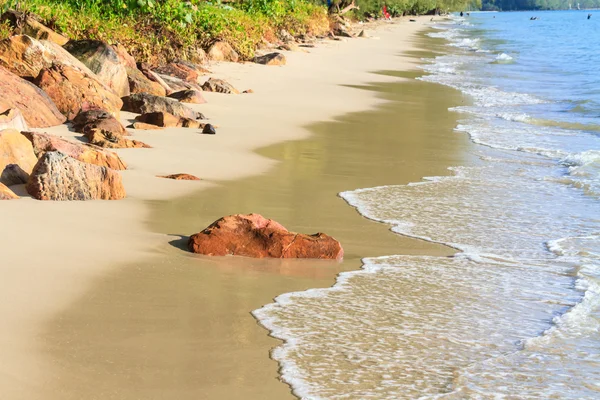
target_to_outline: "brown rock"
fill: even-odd
[[[154,72],[164,75],[175,77],[188,82],[197,82],[199,75],[197,71],[190,67],[186,65],[179,63],[169,63],[169,64],[154,69]]]
[[[98,129],[90,129],[85,132],[84,135],[91,144],[105,148],[150,148],[152,147],[140,141],[127,139],[121,135]]]
[[[118,172],[108,168],[81,162],[70,157],[60,152],[47,152],[40,158],[33,171],[26,186],[27,192],[33,197],[39,200],[118,200],[126,196],[121,177]]]
[[[261,64],[270,66],[274,66],[285,65],[286,63],[286,59],[284,55],[280,53],[276,52],[272,53],[261,56],[258,56],[254,58],[254,62]]]
[[[28,183],[29,174],[22,169],[19,165],[15,164],[8,164],[4,169],[0,175],[0,183],[9,186]]]
[[[167,97],[172,98],[184,103],[202,104],[207,102],[206,101],[199,90],[183,90],[176,92],[172,93]]]
[[[127,96],[130,92],[126,66],[113,46],[98,40],[71,40],[63,47],[96,74],[100,81],[110,88],[120,97]]]
[[[43,69],[49,68],[56,64],[73,66],[91,75],[95,74],[76,58],[60,46],[55,43],[43,40],[39,41],[31,37],[24,35],[20,35],[0,40],[0,66],[4,67],[13,73],[28,80],[32,80],[38,76]]]
[[[225,42],[220,41],[213,44],[208,50],[207,54],[210,59],[214,61],[224,61],[237,62],[239,59],[239,55],[235,51],[229,44]]]
[[[60,112],[47,94],[34,85],[0,67],[0,110],[13,109],[18,109],[22,114],[28,126],[32,128],[41,128],[59,125],[65,121],[65,117]]]
[[[202,90],[209,92],[214,92],[230,94],[239,94],[239,91],[229,83],[221,79],[209,78],[202,86]]]
[[[55,32],[51,29],[45,26],[33,18],[33,16],[16,11],[10,10],[0,16],[0,22],[8,22],[13,29],[14,29],[13,34],[19,35],[22,34],[30,36],[40,40],[48,40],[62,46],[66,44],[69,40],[68,38]]]
[[[112,46],[113,49],[116,53],[120,61],[123,65],[128,68],[132,68],[136,69],[137,67],[134,57],[129,54],[124,46],[118,43],[117,44]]]
[[[144,76],[150,80],[159,84],[165,91],[167,95],[173,92],[173,90],[158,74],[151,70],[150,66],[144,63],[137,63],[138,70],[142,72]]]
[[[0,175],[9,164],[17,164],[25,173],[30,174],[37,161],[32,145],[18,130],[7,129],[0,132]]]
[[[72,120],[73,124],[72,128],[77,132],[85,134],[88,131],[94,129],[99,129],[105,132],[110,132],[110,133],[124,136],[128,135],[126,130],[119,120],[118,120],[109,113],[103,110],[93,109],[95,110],[82,111]]]
[[[201,180],[201,179],[195,176],[188,174],[182,173],[178,173],[180,174],[175,174],[163,176],[159,176],[157,177],[177,180]]]
[[[68,120],[72,120],[80,111],[84,111],[92,109],[101,109],[106,110],[117,117],[122,106],[122,100],[109,88],[103,84],[93,76],[79,69],[65,65],[54,65],[47,69],[43,69],[39,75],[33,82],[47,93],[54,102],[59,110],[66,116]]]
[[[170,88],[172,93],[173,92],[184,90],[197,90],[201,91],[202,89],[199,83],[186,81],[182,79],[176,77],[163,74],[157,73],[158,77],[164,81]]]
[[[157,130],[164,129],[161,127],[156,125],[140,122],[135,122],[129,127],[131,128],[141,130]]]
[[[219,219],[201,232],[191,236],[188,242],[188,247],[192,252],[207,255],[218,256],[235,255],[259,258],[269,257],[280,258],[308,258],[335,259],[339,260],[343,258],[343,250],[339,242],[327,235],[320,233],[309,235],[290,232],[279,223],[256,214],[242,215],[237,214]]]
[[[146,93],[158,96],[166,96],[166,92],[165,88],[158,83],[147,78],[141,71],[136,68],[126,67],[130,91],[131,94],[140,93]]]
[[[166,112],[153,112],[151,113],[145,113],[141,115],[136,117],[136,121],[161,127],[174,127],[197,128],[203,127],[206,125],[200,121],[194,120],[188,118],[178,117]]]
[[[179,126],[180,122],[180,118],[166,112],[151,112],[149,113],[145,113],[141,115],[135,117],[136,121],[161,127],[175,127]]]
[[[255,92],[251,89],[246,89],[248,90],[244,90],[242,93],[247,94],[251,94]]]
[[[59,151],[64,154],[79,161],[118,170],[124,170],[128,168],[116,153],[109,151],[97,146],[85,143],[80,143],[72,142],[56,136],[44,133],[30,132],[21,132],[32,144],[35,155],[39,158],[47,152]]]
[[[19,197],[6,186],[4,184],[0,183],[0,200],[7,200],[18,199]]]
[[[21,113],[18,109],[8,109],[0,114],[0,130],[9,129],[14,129],[20,131],[28,129],[27,124],[24,118]]]
[[[205,119],[204,115],[179,102],[176,100],[169,98],[156,96],[145,93],[137,93],[123,98],[123,110],[140,114],[156,112],[163,112],[172,114],[178,117],[188,118],[192,120],[201,119]],[[148,121],[139,121],[143,123]]]

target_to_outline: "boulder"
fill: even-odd
[[[93,109],[95,110],[82,111],[74,118],[72,128],[77,132],[86,134],[85,133],[93,129],[99,129],[105,132],[111,132],[109,133],[125,136],[128,134],[124,126],[113,116],[109,113],[103,110]]]
[[[76,58],[60,46],[55,43],[43,40],[39,41],[31,37],[24,35],[19,35],[0,40],[0,65],[17,75],[28,80],[32,80],[38,76],[43,69],[49,68],[56,64],[73,66],[91,75],[95,74]]]
[[[158,74],[151,70],[150,66],[144,63],[138,63],[137,66],[139,71],[143,72],[143,75],[151,81],[158,83],[165,91],[167,95],[173,92],[173,90]]]
[[[84,111],[94,109],[102,109],[107,111],[117,117],[122,106],[122,100],[110,89],[93,76],[80,69],[66,65],[56,65],[42,70],[39,75],[34,81],[35,84],[47,93],[54,102],[59,110],[70,120],[76,117],[80,111]]]
[[[0,131],[0,175],[8,165],[15,164],[19,166],[25,173],[30,174],[37,161],[31,142],[24,137],[19,131],[11,129]]]
[[[14,129],[20,131],[28,129],[27,124],[21,112],[17,109],[8,109],[0,114],[0,130],[9,129]]]
[[[209,78],[202,86],[202,90],[209,92],[214,92],[230,94],[239,94],[238,90],[230,84],[224,80],[212,78]]]
[[[334,259],[339,260],[343,258],[343,250],[341,244],[333,238],[323,233],[309,235],[291,232],[275,221],[265,218],[258,214],[242,215],[238,214],[219,219],[202,231],[190,237],[188,243],[189,250],[195,253],[214,256],[234,255],[261,258],[269,257],[278,258],[305,258]]]
[[[218,41],[211,46],[208,51],[207,54],[210,59],[214,61],[225,61],[236,62],[239,60],[239,56],[235,50],[226,42]]]
[[[4,184],[0,183],[0,200],[7,200],[18,199],[19,197],[6,186]]]
[[[197,82],[199,75],[198,71],[182,63],[177,63],[173,62],[166,65],[155,68],[153,71],[159,74],[178,78],[185,81],[190,82]]]
[[[118,200],[126,196],[121,177],[118,172],[108,168],[81,162],[60,152],[46,152],[39,160],[32,172],[26,187],[28,193],[33,197],[39,200]]]
[[[47,40],[62,46],[66,44],[69,40],[67,37],[59,34],[37,21],[32,15],[19,12],[18,11],[8,10],[0,17],[0,22],[9,24],[14,29],[12,34],[17,35],[24,34],[40,40]]]
[[[278,66],[286,64],[286,60],[285,56],[281,53],[276,52],[253,58],[255,63],[271,66]]]
[[[201,180],[201,179],[195,176],[188,174],[182,173],[178,173],[180,174],[175,174],[163,176],[159,176],[157,177],[178,180],[197,180],[195,181]]]
[[[165,88],[155,81],[149,79],[139,70],[135,67],[126,67],[130,92],[131,94],[140,93],[146,93],[158,96],[166,96],[166,92]]]
[[[155,112],[165,112],[180,117],[187,118],[192,120],[205,119],[204,115],[179,102],[176,100],[170,98],[157,96],[145,93],[137,93],[123,98],[123,110],[140,114]],[[148,121],[139,121],[143,123]]]
[[[22,169],[19,165],[15,164],[8,164],[0,174],[0,183],[9,186],[28,183],[29,174]]]
[[[152,147],[140,141],[127,139],[121,135],[99,129],[89,129],[83,134],[91,144],[104,148],[150,148]]]
[[[157,73],[158,77],[164,81],[172,91],[169,93],[184,90],[197,90],[201,91],[202,89],[199,83],[186,81],[177,77],[167,75],[159,73]]]
[[[32,128],[42,128],[54,126],[62,124],[65,120],[65,118],[47,94],[31,83],[0,67],[0,110],[13,109],[18,109],[21,113],[28,126]]]
[[[128,78],[125,64],[113,46],[98,40],[71,40],[63,47],[96,74],[100,81],[110,88],[120,97],[126,96],[130,94]]]
[[[150,113],[145,113],[135,118],[136,121],[143,123],[154,125],[158,127],[174,127],[197,128],[204,128],[206,124],[200,122],[200,121],[187,118],[179,117],[166,112],[154,112]]]
[[[280,50],[293,51],[297,52],[302,50],[298,44],[291,42],[289,43],[284,43],[284,44],[279,46],[278,49]]]
[[[135,122],[130,126],[129,127],[131,128],[141,130],[159,130],[163,129],[162,127],[155,125],[142,122]]]
[[[184,103],[201,104],[206,103],[206,101],[199,90],[183,90],[177,92],[171,93],[168,97],[178,100],[180,102]]]
[[[116,153],[109,151],[97,146],[85,143],[80,143],[72,142],[56,136],[44,133],[30,132],[21,132],[32,144],[35,155],[40,158],[47,152],[59,151],[64,154],[79,161],[118,170],[126,170],[127,166]]]

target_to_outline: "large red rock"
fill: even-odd
[[[47,152],[59,151],[79,161],[118,170],[125,170],[127,166],[116,153],[109,151],[97,146],[85,143],[80,143],[72,142],[50,134],[33,132],[21,132],[32,144],[35,155],[39,158]]]
[[[261,258],[269,257],[278,258],[304,258],[335,259],[339,260],[343,258],[343,250],[341,244],[333,238],[323,233],[309,235],[291,232],[275,221],[265,218],[258,214],[239,215],[239,214],[219,219],[202,231],[190,237],[188,243],[189,250],[195,253],[214,256],[234,255]]]
[[[47,93],[54,102],[59,110],[70,120],[76,117],[80,111],[84,111],[94,109],[100,109],[108,111],[114,116],[118,116],[123,103],[119,97],[109,88],[97,79],[93,74],[91,75],[80,69],[66,65],[57,64],[49,68],[43,69],[34,81],[35,84]]]
[[[0,183],[0,200],[7,200],[18,199],[19,197],[6,186],[4,184]]]
[[[19,166],[25,173],[30,174],[37,161],[31,142],[28,140],[16,130],[9,129],[7,130],[0,131],[0,175],[8,165],[15,164]]]
[[[69,40],[67,37],[59,34],[42,24],[30,15],[19,12],[17,11],[9,10],[0,16],[0,22],[7,23],[13,28],[13,34],[23,34],[28,35],[37,39],[49,40],[61,46],[66,44]]]
[[[59,125],[63,123],[65,119],[51,99],[47,94],[31,83],[0,67],[0,110],[4,111],[8,109],[18,109],[21,113],[27,124],[31,128],[44,128]]]
[[[117,171],[107,168],[81,162],[60,152],[47,152],[40,158],[33,171],[26,186],[27,192],[33,197],[39,200],[118,200],[126,196],[121,177]]]
[[[77,59],[63,48],[55,43],[44,40],[37,40],[29,36],[23,35],[19,35],[0,40],[0,65],[17,75],[23,78],[30,80],[36,78],[43,69],[48,68],[55,64],[67,65],[75,67],[93,76],[93,72]]]
[[[115,92],[120,98],[129,95],[130,93],[126,64],[132,62],[126,60],[126,53],[124,49],[120,49],[121,57],[114,47],[104,42],[97,40],[72,40],[63,47],[79,60],[98,76],[101,81]]]

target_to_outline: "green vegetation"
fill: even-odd
[[[99,39],[111,43],[119,41],[138,59],[151,62],[163,62],[178,58],[193,60],[198,48],[206,48],[216,41],[223,40],[229,42],[244,60],[251,58],[263,39],[273,40],[278,30],[285,29],[294,34],[325,34],[330,27],[325,8],[302,0],[251,0],[232,7],[219,2],[167,0],[0,0],[0,8],[5,9],[11,8],[36,15],[42,23],[72,39]],[[0,25],[0,34],[7,34]]]
[[[482,9],[486,11],[502,11],[525,10],[550,10],[569,9],[570,5],[573,9],[578,6],[583,9],[600,8],[600,0],[484,0]]]
[[[218,40],[224,40],[231,44],[243,59],[250,59],[263,41],[274,41],[282,28],[293,35],[310,34],[324,36],[330,29],[326,0],[240,0],[224,3],[219,0],[210,1],[198,0],[0,0],[0,11],[13,9],[36,16],[43,24],[72,39],[97,39],[111,43],[120,42],[138,60],[154,63],[160,63],[180,58],[196,62],[200,48],[205,49]],[[464,9],[471,5],[477,6],[478,0],[356,0],[359,9],[347,14],[360,20],[368,16],[380,16],[384,2],[392,16],[407,14],[423,14],[433,10],[452,11]],[[10,35],[12,31],[7,24],[0,24],[0,38]],[[348,5],[350,0],[333,0],[342,2],[341,7]]]

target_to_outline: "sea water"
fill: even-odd
[[[464,93],[469,103],[449,110],[461,116],[455,134],[469,135],[474,144],[475,163],[453,168],[448,176],[432,177],[406,185],[361,188],[339,194],[367,218],[391,225],[394,232],[452,246],[458,253],[453,257],[386,255],[365,260],[362,270],[342,274],[334,287],[281,295],[275,302],[253,312],[260,322],[285,343],[275,349],[272,356],[280,363],[282,377],[299,397],[309,399],[393,399],[434,398],[587,399],[600,398],[600,14],[588,20],[586,11],[524,13],[475,13],[463,18],[456,16],[435,25],[428,36],[447,40],[448,53],[425,61],[423,80],[450,86]]]

